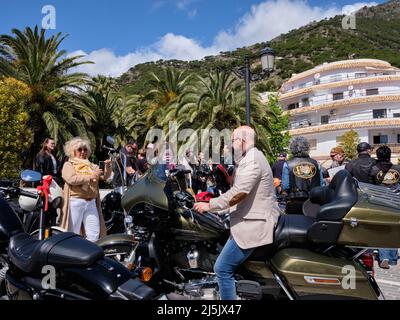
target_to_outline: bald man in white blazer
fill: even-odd
[[[233,187],[219,197],[211,199],[209,203],[196,203],[194,209],[200,213],[209,211],[218,213],[230,208],[230,220],[231,236],[225,245],[218,258],[214,267],[217,277],[221,296],[221,300],[237,300],[234,278],[234,270],[249,257],[255,248],[272,243],[274,231],[280,213],[275,196],[272,171],[263,153],[255,147],[255,134],[253,129],[244,125],[236,129],[232,135],[232,142],[234,151],[235,167]]]

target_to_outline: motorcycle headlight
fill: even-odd
[[[133,223],[133,219],[132,216],[128,215],[129,216],[126,216],[124,220],[125,222],[125,224],[129,225]]]
[[[63,205],[63,199],[62,197],[58,197],[56,198],[52,201],[51,206],[55,209],[61,208]]]

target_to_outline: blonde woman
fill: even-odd
[[[69,159],[64,165],[62,171],[62,177],[65,181],[64,190],[64,199],[63,214],[61,222],[61,227],[67,230],[81,235],[93,242],[106,235],[106,229],[101,209],[101,205],[99,191],[99,181],[100,177],[107,179],[111,173],[111,160],[105,160],[105,166],[104,175],[97,165],[95,165],[88,160],[91,152],[90,143],[86,140],[79,137],[76,137],[66,143],[64,150]]]

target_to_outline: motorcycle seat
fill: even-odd
[[[308,231],[315,221],[315,218],[309,217],[302,215],[280,215],[277,225],[274,232],[274,243],[256,248],[250,256],[248,260],[259,261],[264,261],[280,250],[284,248],[296,246],[303,246],[309,243],[307,236]]]
[[[317,220],[332,221],[341,221],[343,218],[350,210],[358,200],[358,195],[357,186],[351,174],[346,170],[342,170],[336,173],[331,182],[328,186],[318,187],[313,188],[310,193],[310,203],[315,205],[315,213],[313,213]]]
[[[31,274],[41,274],[42,267],[49,264],[57,269],[72,267],[78,267],[80,268],[89,266],[99,259],[105,255],[102,249],[93,243],[82,238],[77,234],[68,232],[59,234],[42,241],[38,240],[34,237],[24,232],[22,232],[13,236],[10,240],[8,250],[8,254],[11,261],[17,268],[26,273]]]
[[[280,249],[295,245],[303,245],[309,242],[307,237],[308,231],[315,221],[315,218],[310,217],[302,215],[281,215],[279,218],[278,223],[275,229],[274,236],[274,246],[278,249]]]

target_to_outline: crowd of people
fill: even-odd
[[[292,140],[289,148],[292,155],[291,159],[287,161],[287,153],[280,153],[277,161],[272,167],[273,176],[278,181],[275,185],[279,194],[287,198],[286,207],[286,214],[297,214],[302,213],[303,203],[309,198],[309,194],[312,188],[329,184],[337,171],[345,169],[356,179],[360,182],[383,186],[389,188],[398,188],[400,181],[400,166],[391,162],[391,149],[385,145],[379,146],[376,150],[376,160],[372,156],[372,148],[370,144],[366,142],[362,142],[357,145],[357,157],[353,160],[347,161],[343,147],[339,146],[331,149],[330,154],[330,159],[323,167],[314,159],[309,156],[309,152],[310,148],[309,143],[304,137],[297,137]],[[388,268],[392,265],[397,265],[398,253],[397,249],[380,249],[378,259],[379,263],[382,268]]]
[[[376,149],[376,159],[372,158],[372,147],[364,141],[357,146],[358,158],[348,162],[343,148],[339,145],[330,151],[330,160],[322,165],[316,160],[310,157],[310,144],[304,137],[294,137],[289,146],[291,157],[284,153],[280,154],[277,161],[271,168],[262,153],[255,147],[254,130],[245,126],[235,130],[232,136],[233,150],[242,150],[233,156],[229,149],[224,148],[221,160],[224,167],[232,176],[230,189],[207,202],[197,202],[194,208],[200,213],[210,211],[218,212],[232,207],[236,208],[230,214],[232,236],[223,249],[214,267],[219,283],[222,297],[228,299],[235,298],[233,275],[234,269],[246,259],[255,248],[272,242],[273,229],[280,213],[276,200],[277,196],[283,196],[286,200],[286,214],[302,214],[304,202],[308,199],[312,188],[329,184],[337,171],[346,169],[359,181],[389,187],[397,186],[400,179],[400,166],[391,163],[391,149],[387,146],[383,145]],[[143,176],[152,164],[147,154],[157,155],[160,146],[152,142],[142,149],[138,149],[138,143],[130,137],[119,152],[119,162],[104,161],[104,169],[89,161],[91,147],[88,140],[77,137],[66,143],[64,149],[66,157],[59,162],[54,154],[55,142],[53,138],[47,138],[36,158],[36,169],[44,175],[50,174],[64,183],[64,204],[61,225],[64,229],[80,234],[93,242],[105,235],[105,226],[101,208],[99,192],[99,181],[110,179],[114,187],[122,186],[125,177],[128,186]],[[188,175],[188,185],[196,193],[210,189],[212,182],[208,174],[213,168],[213,163],[204,159],[202,152],[196,155],[192,149],[187,149],[177,162],[190,171]],[[397,250],[389,249],[379,249],[380,267],[386,268],[397,263]],[[168,147],[162,156],[168,166],[172,161],[172,152]],[[125,168],[126,172],[120,169]]]

